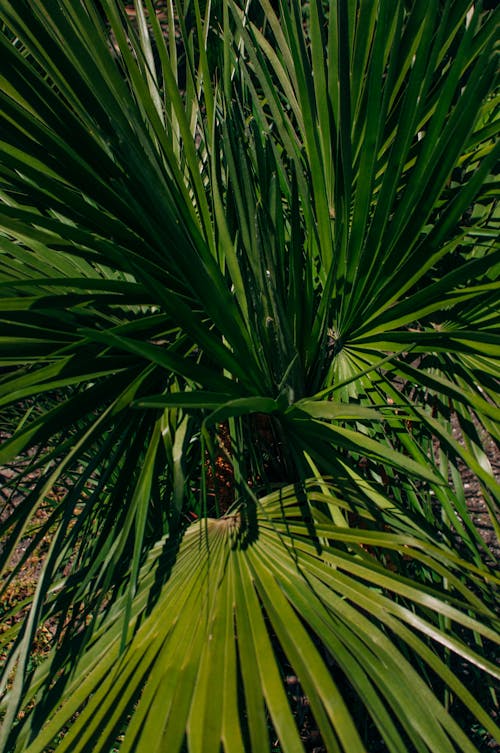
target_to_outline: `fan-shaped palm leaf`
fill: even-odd
[[[2,465],[37,449],[28,468],[12,475],[5,489],[14,495],[2,517],[4,593],[45,536],[51,540],[27,618],[4,630],[2,751],[140,751],[245,751],[302,751],[307,724],[328,751],[477,751],[473,724],[494,737],[498,730],[468,680],[478,676],[486,690],[499,674],[490,654],[499,637],[493,557],[469,513],[460,473],[465,464],[475,476],[495,526],[500,494],[481,440],[486,432],[498,440],[498,294],[493,170],[497,159],[496,14],[469,2],[286,3],[254,2],[135,2],[133,15],[116,1],[1,0],[0,183],[0,407],[12,427],[0,450]],[[37,670],[29,659],[41,625],[53,631],[53,650]],[[27,552],[9,569],[12,556],[27,536]],[[43,507],[43,524],[33,529],[34,515]]]

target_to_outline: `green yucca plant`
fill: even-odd
[[[7,436],[0,449],[0,466],[14,465],[20,454],[32,459],[7,481],[1,518],[3,593],[43,539],[50,542],[25,619],[11,621],[0,637],[4,660],[1,751],[226,752],[303,751],[307,735],[328,753],[478,751],[481,731],[495,738],[494,648],[498,643],[495,560],[469,514],[461,469],[474,473],[496,531],[499,490],[483,447],[485,434],[498,441],[499,316],[494,167],[499,154],[496,34],[498,14],[466,0],[392,2],[228,0],[135,1],[133,13],[116,0],[0,0],[2,66],[0,72],[0,406]],[[52,649],[38,667],[31,656],[42,626],[51,633]],[[14,568],[9,564],[27,535],[29,542]]]

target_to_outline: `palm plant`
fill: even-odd
[[[499,15],[467,0],[288,3],[180,0],[156,8],[152,0],[136,0],[133,15],[115,0],[1,0],[0,331],[0,407],[13,426],[0,450],[1,465],[30,452],[33,460],[8,482],[14,493],[29,470],[32,485],[1,517],[3,590],[47,534],[51,543],[24,621],[16,621],[0,635],[4,658],[1,751],[222,751],[303,751],[306,729],[286,679],[294,676],[308,701],[307,719],[327,751],[477,751],[479,728],[496,736],[493,647],[498,644],[495,560],[469,514],[460,471],[464,465],[475,474],[495,529],[500,492],[482,445],[485,434],[498,441],[498,299],[494,164],[498,158],[495,30]],[[51,652],[38,667],[32,661],[32,648],[42,625],[53,635]],[[29,543],[15,568],[8,565],[29,531]],[[36,511],[45,509],[43,523],[33,530]]]

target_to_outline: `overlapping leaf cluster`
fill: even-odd
[[[0,448],[0,465],[31,452],[30,478],[39,478],[19,500],[22,474],[8,481],[16,504],[5,506],[1,525],[4,590],[46,534],[52,540],[27,617],[0,635],[4,654],[1,751],[253,751],[301,751],[312,727],[328,752],[476,751],[473,730],[498,733],[489,712],[495,703],[493,647],[499,643],[494,559],[470,516],[461,476],[464,466],[475,475],[496,532],[499,489],[482,444],[498,440],[498,251],[494,168],[499,156],[496,33],[498,14],[464,0],[378,2],[136,1],[133,9],[115,0],[0,0],[2,66],[0,72],[0,409],[10,436]],[[41,624],[54,634],[54,650],[36,670],[29,659]],[[309,704],[307,725],[287,691],[286,674],[295,675]],[[30,542],[14,569],[8,565],[29,531]],[[32,531],[34,516],[42,506],[46,512],[42,528]]]

